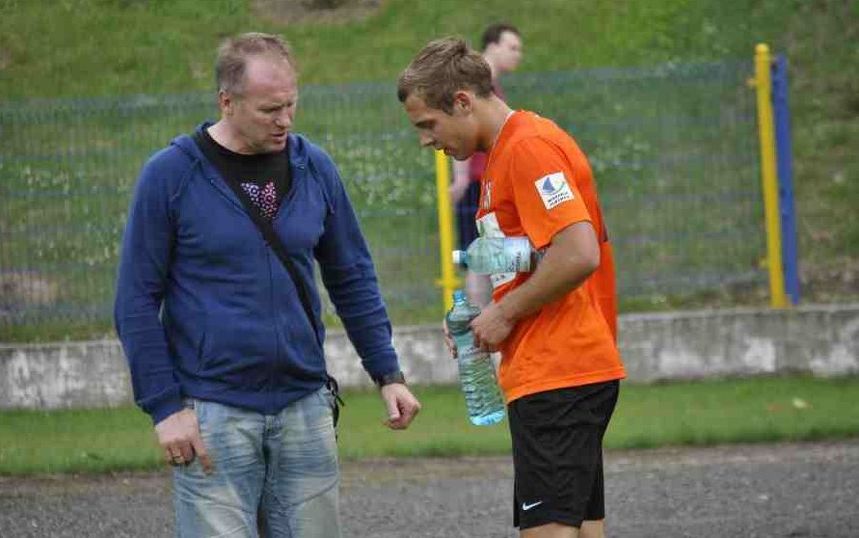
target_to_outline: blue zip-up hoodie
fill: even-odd
[[[144,165],[132,200],[122,246],[115,307],[116,329],[128,359],[136,402],[156,423],[182,408],[182,397],[194,397],[272,414],[323,385],[326,379],[325,359],[319,343],[324,340],[320,301],[314,277],[314,257],[319,263],[324,283],[366,371],[374,378],[400,369],[391,341],[391,326],[379,292],[373,264],[353,210],[334,163],[325,152],[300,135],[290,134],[287,141],[292,184],[272,222],[311,296],[312,310],[322,334],[315,335],[290,275],[216,168],[207,160],[189,135],[179,136]]]

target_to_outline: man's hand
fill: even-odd
[[[498,304],[493,302],[486,306],[478,316],[471,321],[470,325],[475,337],[475,344],[480,348],[486,351],[492,352],[497,351],[498,346],[512,331],[515,326],[515,321],[506,315],[502,307]]]
[[[164,452],[167,462],[172,465],[189,465],[197,456],[205,473],[211,474],[214,468],[203,443],[200,433],[196,412],[192,409],[187,408],[170,415],[154,426],[159,443]]]
[[[408,389],[406,385],[399,383],[391,383],[380,388],[382,398],[387,408],[388,418],[384,423],[389,428],[395,430],[402,430],[407,428],[411,422],[421,409],[421,405]]]

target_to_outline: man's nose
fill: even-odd
[[[424,134],[420,134],[419,137],[420,144],[422,147],[426,147],[431,146],[434,144],[434,140],[431,136]]]
[[[291,128],[293,119],[292,114],[289,110],[285,110],[276,116],[275,120],[276,126],[287,129]]]

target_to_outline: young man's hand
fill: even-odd
[[[510,318],[499,304],[493,302],[486,306],[478,316],[472,320],[470,325],[475,337],[475,344],[485,351],[493,352],[498,350],[498,345],[506,339],[512,331],[515,326],[515,321]]]

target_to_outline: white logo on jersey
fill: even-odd
[[[483,184],[483,202],[482,204],[484,209],[487,210],[491,207],[491,191],[492,183],[490,179],[486,179]]]
[[[563,202],[572,200],[574,197],[563,172],[558,172],[544,176],[534,182],[540,196],[547,210],[553,208]]]

